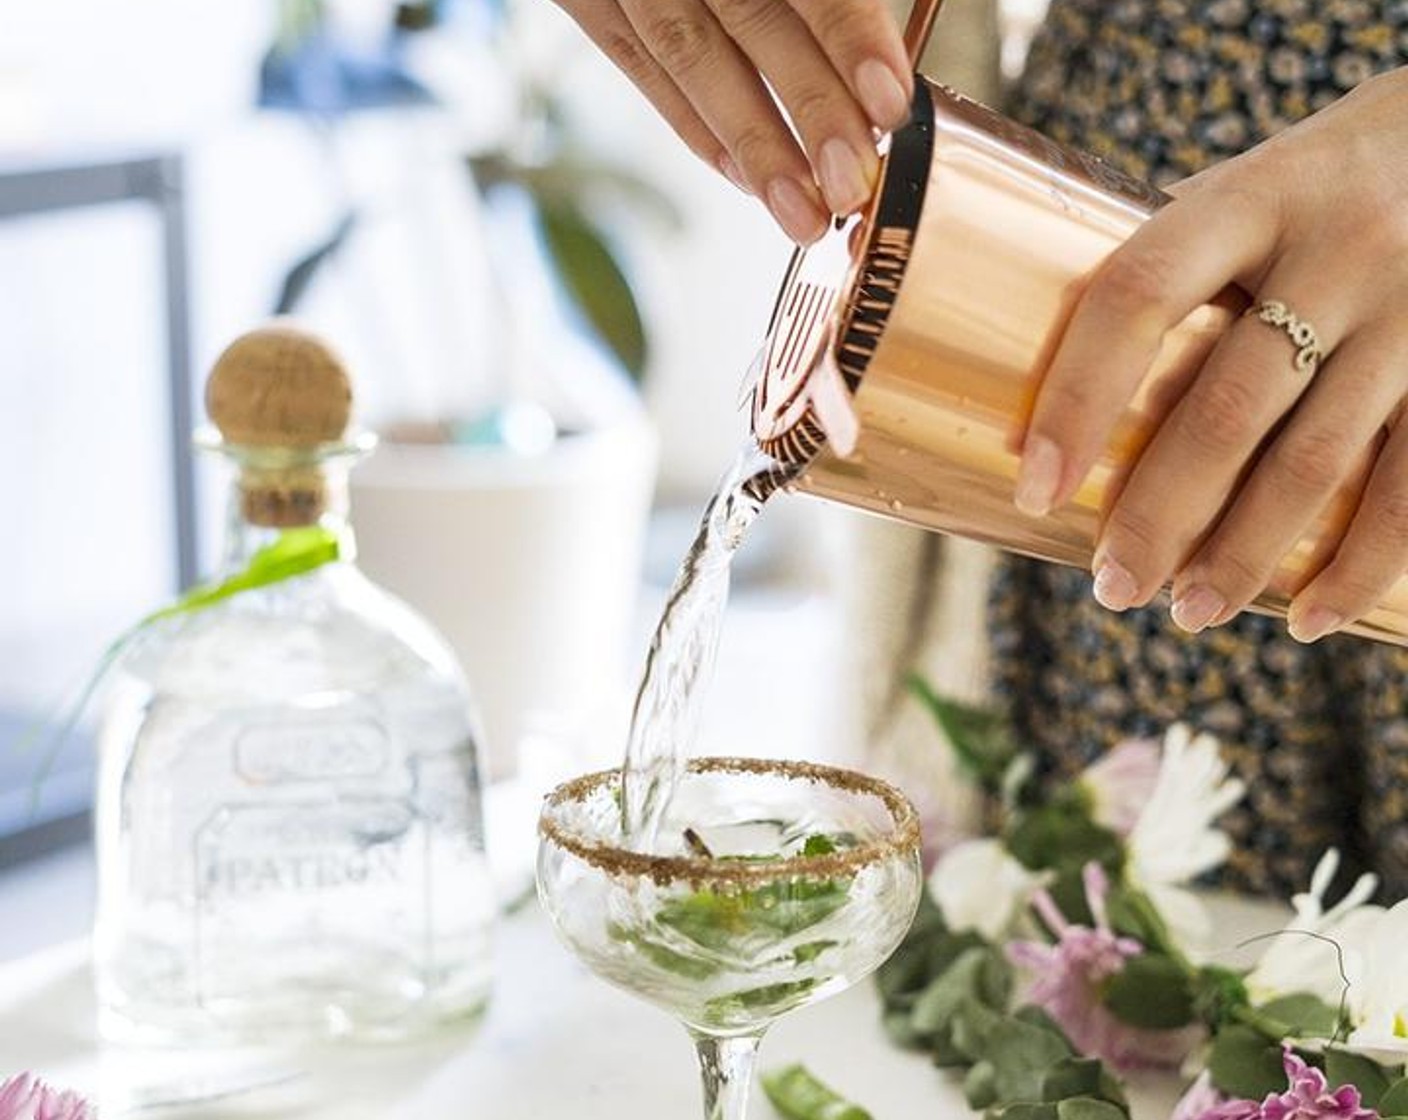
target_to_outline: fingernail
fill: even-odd
[[[1044,516],[1050,512],[1054,503],[1062,469],[1062,456],[1056,445],[1045,437],[1035,436],[1028,439],[1024,448],[1015,491],[1015,503],[1019,510],[1031,516]]]
[[[1176,598],[1171,609],[1172,618],[1180,628],[1191,633],[1198,633],[1207,628],[1226,608],[1226,601],[1214,589],[1196,584]]]
[[[745,194],[752,194],[751,190],[740,169],[731,156],[726,153],[719,157],[718,165],[721,171],[729,181]]]
[[[800,185],[792,179],[784,177],[773,180],[767,188],[766,196],[768,205],[775,218],[791,238],[800,244],[806,245],[816,240],[825,228],[825,218]]]
[[[1297,641],[1303,643],[1311,643],[1340,628],[1344,623],[1343,617],[1328,608],[1322,607],[1313,607],[1303,612],[1293,612],[1288,627],[1291,636]]]
[[[888,65],[873,59],[861,63],[856,72],[855,83],[860,100],[872,123],[879,129],[886,130],[897,128],[907,120],[910,112],[910,103],[903,84]]]
[[[1106,557],[1098,562],[1094,584],[1094,595],[1098,602],[1107,609],[1120,612],[1127,610],[1133,603],[1138,593],[1138,586],[1134,578],[1125,568],[1115,561]]]
[[[818,168],[820,184],[828,204],[834,213],[845,215],[860,207],[869,196],[871,187],[861,158],[849,143],[839,138],[833,138],[824,143],[819,154]]]

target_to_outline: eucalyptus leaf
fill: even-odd
[[[967,950],[925,988],[916,1000],[912,1011],[914,1027],[922,1033],[933,1033],[948,1028],[965,1001],[973,1000],[996,1010],[1004,1010],[1011,991],[1011,969],[993,949],[982,947]]]
[[[1058,1062],[1047,1069],[1041,1078],[1041,1100],[1053,1103],[1072,1097],[1098,1097],[1102,1095],[1104,1074],[1103,1064],[1097,1059],[1069,1058]]]
[[[1188,974],[1181,964],[1162,954],[1146,953],[1128,960],[1123,970],[1109,979],[1101,1000],[1117,1018],[1134,1027],[1155,1030],[1174,1030],[1195,1022],[1193,989]]]
[[[1062,1036],[1012,1016],[1004,1016],[970,1000],[954,1019],[954,1043],[974,1060],[987,1060],[994,1067],[998,1099],[1005,1101],[1037,1101],[1041,1099],[1042,1079],[1051,1067],[1072,1056],[1070,1047]]]
[[[1267,1002],[1258,1008],[1261,1013],[1284,1025],[1286,1036],[1305,1038],[1313,1037],[1330,1038],[1336,1036],[1340,1023],[1339,1011],[1311,993],[1293,993]]]
[[[980,1061],[970,1067],[964,1078],[963,1089],[966,1102],[971,1109],[984,1110],[997,1103],[999,1099],[996,1071],[993,1065],[986,1061]]]
[[[1393,1081],[1385,1090],[1377,1103],[1376,1107],[1382,1117],[1389,1117],[1408,1116],[1408,1076]]]
[[[1017,1102],[992,1110],[992,1120],[1058,1120],[1058,1110],[1054,1104],[1031,1102]]]
[[[1269,1094],[1285,1091],[1286,1084],[1281,1045],[1268,1039],[1258,1031],[1242,1025],[1232,1025],[1220,1031],[1213,1041],[1209,1057],[1208,1068],[1213,1085],[1228,1096],[1259,1101]]]
[[[937,722],[961,767],[986,790],[995,793],[1001,792],[1004,776],[1012,762],[1020,753],[1007,721],[996,713],[941,697],[922,676],[915,674],[906,679],[908,689]]]
[[[641,313],[633,291],[605,236],[574,202],[559,198],[535,196],[543,241],[567,295],[593,331],[637,383],[644,375],[648,357],[646,336]]]
[[[1364,1107],[1378,1110],[1382,1101],[1393,1082],[1389,1070],[1368,1057],[1348,1052],[1338,1048],[1329,1048],[1324,1052],[1325,1074],[1331,1091],[1346,1085],[1353,1085],[1359,1090]]]
[[[1129,1120],[1128,1110],[1105,1100],[1085,1097],[1062,1100],[1056,1107],[1058,1120]]]
[[[1124,856],[1124,845],[1113,833],[1097,824],[1075,806],[1046,805],[1031,808],[1018,814],[1009,826],[1005,839],[1009,852],[1028,869],[1060,871],[1083,868],[1087,863],[1098,862],[1114,875],[1120,871]]]

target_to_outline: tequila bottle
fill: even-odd
[[[297,565],[289,578],[244,580],[250,587],[150,627],[123,657],[102,733],[97,807],[98,895],[94,950],[101,1028],[108,1037],[184,1045],[354,1036],[400,1038],[476,1013],[488,996],[493,895],[484,855],[477,737],[466,686],[447,646],[425,622],[358,572],[346,509],[346,472],[368,441],[347,436],[351,396],[345,371],[323,343],[280,324],[244,336],[220,357],[207,388],[207,406],[221,436],[211,441],[236,468],[225,560],[228,588],[288,551],[297,534],[328,545],[329,562]]]

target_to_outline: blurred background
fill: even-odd
[[[791,248],[760,207],[696,160],[548,0],[254,0],[216,5],[185,0],[73,1],[0,6],[0,511],[0,870],[85,836],[91,764],[85,717],[32,801],[40,750],[19,741],[78,689],[108,642],[140,616],[218,566],[226,480],[188,451],[204,373],[231,338],[275,312],[294,313],[335,341],[354,369],[361,424],[381,431],[384,446],[356,474],[352,513],[368,573],[419,606],[452,640],[485,712],[494,779],[568,757],[577,767],[615,758],[648,633],[707,495],[747,432],[738,396]],[[835,711],[820,706],[816,674],[835,671],[846,628],[836,589],[846,581],[848,515],[795,501],[771,509],[743,554],[704,745],[746,753],[755,744],[798,755],[835,727]],[[927,71],[990,99],[1016,70],[1045,0],[953,0]],[[756,652],[779,636],[806,653],[783,683],[762,673]]]

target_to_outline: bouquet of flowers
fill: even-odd
[[[1191,1080],[1172,1120],[1371,1120],[1408,1115],[1408,901],[1389,909],[1369,904],[1378,883],[1365,874],[1332,906],[1325,897],[1338,868],[1338,852],[1326,852],[1286,928],[1268,933],[1259,959],[1249,968],[1226,968],[1212,958],[1210,920],[1189,884],[1224,861],[1231,844],[1215,823],[1245,792],[1230,775],[1212,738],[1175,724],[1160,741],[1127,740],[1072,781],[1052,786],[1034,780],[1034,762],[993,714],[947,702],[914,682],[957,754],[962,771],[997,805],[995,835],[960,843],[941,856],[929,879],[929,895],[907,940],[878,975],[887,1031],[899,1045],[929,1051],[937,1065],[961,1075],[967,1101],[991,1120],[1122,1120],[1130,1108],[1118,1075],[1150,1067],[1180,1071]]]

